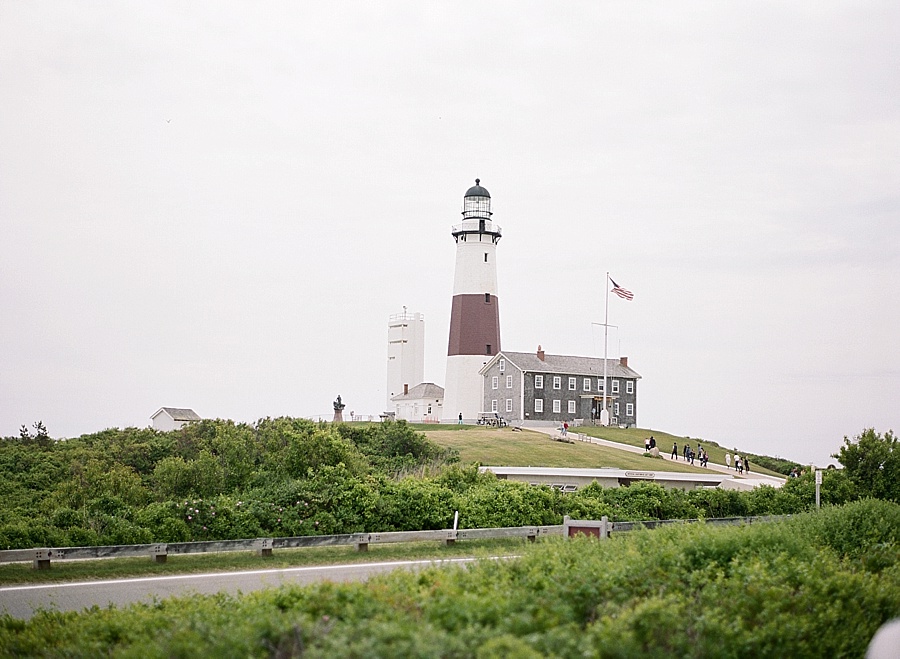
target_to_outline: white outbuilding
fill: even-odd
[[[188,423],[202,420],[200,416],[190,408],[182,408],[162,407],[151,416],[151,424],[154,429],[164,431],[178,430]]]
[[[440,423],[445,389],[433,383],[421,383],[392,398],[396,419],[403,419],[410,422],[419,423]]]

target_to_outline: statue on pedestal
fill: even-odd
[[[333,422],[343,422],[342,410],[347,406],[342,403],[341,397],[342,396],[338,395],[336,401],[333,402],[334,413]]]

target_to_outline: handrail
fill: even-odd
[[[354,545],[358,551],[366,551],[369,544],[409,542],[441,542],[449,545],[461,540],[490,539],[521,537],[533,542],[539,537],[562,535],[569,538],[573,531],[601,537],[608,537],[613,533],[622,533],[644,528],[652,529],[665,525],[702,522],[719,525],[747,524],[774,521],[791,517],[791,515],[677,520],[655,520],[624,522],[609,522],[605,516],[602,520],[573,520],[566,516],[563,525],[530,526],[472,529],[452,529],[266,538],[232,540],[121,545],[0,550],[0,563],[32,561],[34,569],[48,569],[51,561],[129,557],[151,557],[158,563],[165,563],[167,556],[217,552],[253,551],[262,556],[270,556],[274,549],[301,548]],[[606,534],[599,530],[605,526]]]

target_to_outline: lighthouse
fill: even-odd
[[[501,228],[492,222],[491,194],[475,179],[475,185],[467,190],[463,200],[462,223],[452,227],[452,235],[456,243],[456,256],[443,410],[444,422],[457,422],[460,413],[466,422],[475,421],[482,410],[483,377],[479,375],[480,368],[500,350],[499,305],[497,291],[496,247],[501,237]]]

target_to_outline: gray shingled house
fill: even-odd
[[[532,421],[560,422],[581,419],[590,424],[595,418],[599,421],[605,395],[612,425],[635,426],[637,422],[637,381],[642,377],[628,366],[627,357],[606,360],[606,387],[604,392],[604,359],[598,358],[546,354],[539,346],[538,352],[530,353],[501,351],[487,362],[479,372],[483,378],[483,411],[489,413],[496,413],[511,422]]]

